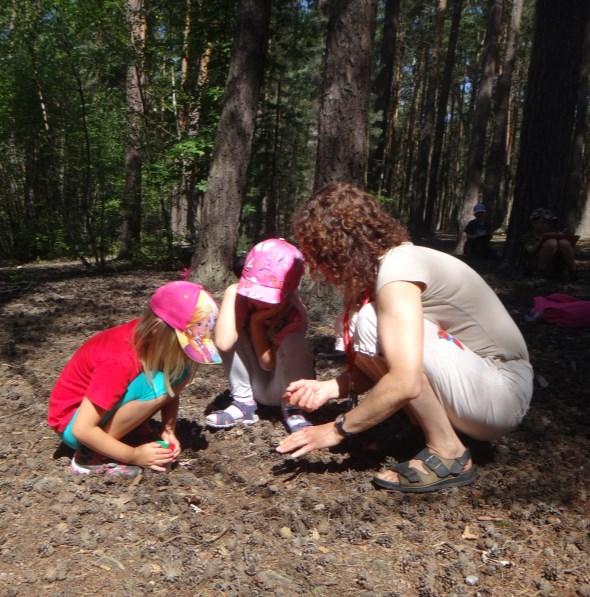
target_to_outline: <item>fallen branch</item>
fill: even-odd
[[[4,419],[9,418],[11,417],[27,411],[33,408],[34,404],[32,404],[27,407],[6,415],[0,416],[0,420]]]

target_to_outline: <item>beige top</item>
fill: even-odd
[[[481,357],[494,357],[504,360],[529,359],[527,347],[520,331],[497,296],[480,275],[460,260],[445,253],[407,242],[387,252],[381,260],[376,285],[377,292],[388,283],[396,281],[406,281],[424,284],[425,288],[421,295],[425,318],[446,330]]]

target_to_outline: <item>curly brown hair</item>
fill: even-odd
[[[401,223],[386,212],[372,195],[348,183],[330,183],[319,190],[296,211],[292,225],[294,235],[314,277],[322,276],[329,282],[342,290],[346,299],[357,303],[365,292],[373,293],[375,285],[380,257],[390,249],[410,239],[408,231]]]

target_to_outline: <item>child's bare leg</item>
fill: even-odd
[[[177,400],[177,397],[171,397],[166,394],[155,399],[147,401],[134,400],[125,404],[118,409],[104,427],[104,431],[113,437],[119,439],[123,437],[146,421],[165,406],[170,400]]]

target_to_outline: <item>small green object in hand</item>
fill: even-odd
[[[160,445],[161,447],[169,449],[170,448],[169,443],[163,440],[156,440],[156,443]]]

